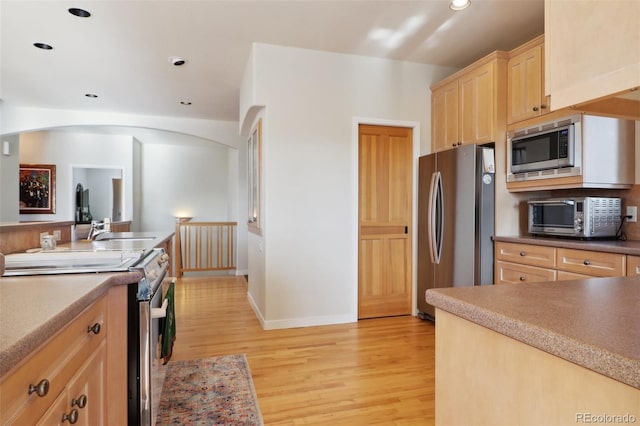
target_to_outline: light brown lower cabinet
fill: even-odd
[[[442,310],[438,309],[436,313],[436,322],[435,401],[436,425],[556,425],[580,424],[580,414],[626,414],[629,419],[640,419],[640,390],[584,367],[568,361]],[[473,341],[473,350],[469,350],[469,343]]]
[[[0,379],[0,425],[38,425],[71,424],[91,426],[126,424],[126,339],[121,339],[126,332],[126,309],[126,286],[116,286],[109,289],[108,293],[83,311],[79,315]]]
[[[579,279],[598,277],[610,277],[640,274],[640,256],[629,256],[621,254],[584,250],[569,249],[518,243],[496,242],[495,247],[495,284],[522,283]]]
[[[512,263],[508,262],[498,261],[496,263],[496,284],[523,283],[539,282],[556,281],[556,271],[551,269]]]
[[[582,279],[594,278],[594,276],[590,275],[574,273],[574,272],[561,271],[557,271],[557,275],[556,280],[559,281],[569,280]]]
[[[56,400],[39,421],[37,425],[55,425],[68,423],[83,426],[100,426],[105,424],[105,412],[106,404],[104,387],[106,376],[106,344],[104,340],[98,348],[83,365]]]
[[[627,269],[626,274],[627,276],[636,275],[640,275],[640,256],[627,256]]]

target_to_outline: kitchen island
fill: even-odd
[[[1,277],[0,282],[0,424],[34,424],[40,420],[45,422],[50,411],[59,422],[59,412],[74,411],[64,402],[66,398],[77,398],[80,393],[86,394],[78,386],[89,389],[93,396],[87,398],[91,403],[79,415],[92,420],[88,424],[126,424],[127,412],[127,285],[139,282],[142,277],[142,272],[119,272],[54,274]],[[170,247],[173,233],[159,233],[113,234],[118,240],[102,241],[88,241],[82,240],[61,244],[58,248],[63,251],[148,250],[157,247]]]
[[[436,307],[436,424],[518,424],[545,425],[589,423],[601,418],[601,423],[628,422],[640,422],[640,277],[617,277],[528,284],[434,289],[426,291],[426,300]]]

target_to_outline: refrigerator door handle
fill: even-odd
[[[431,176],[431,184],[429,188],[429,206],[427,210],[428,217],[427,224],[427,229],[429,245],[429,255],[431,259],[431,263],[437,264],[440,263],[440,252],[438,249],[438,234],[442,234],[435,228],[439,225],[438,214],[438,208],[439,210],[438,202],[439,190],[442,186],[442,178],[439,172],[434,172]]]
[[[435,226],[434,251],[435,263],[439,265],[441,258],[444,235],[444,222],[445,218],[444,213],[444,192],[441,172],[437,172],[436,187],[436,198],[435,206],[437,210],[435,213],[435,221],[434,228]]]
[[[436,184],[438,171],[432,174],[429,192],[428,204],[427,235],[428,244],[431,263],[436,263],[435,254],[435,231],[434,227],[435,223],[435,208]]]

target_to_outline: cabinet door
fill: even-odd
[[[538,117],[549,110],[547,106],[546,98],[543,93],[544,89],[543,76],[543,46],[539,45],[509,59],[508,64],[508,115],[507,119],[509,124],[532,118]]]
[[[564,271],[558,271],[557,274],[557,281],[572,280],[581,279],[594,278],[593,276]]]
[[[104,424],[105,420],[105,410],[106,406],[105,402],[106,358],[106,340],[102,343],[83,365],[68,385],[67,387],[68,399],[67,411],[78,410],[78,418],[77,425],[86,426],[99,426]]]
[[[36,424],[36,426],[46,426],[70,424],[69,420],[72,419],[77,415],[77,409],[74,414],[68,407],[68,399],[66,390],[64,390],[53,403]],[[70,416],[69,419],[65,416]]]
[[[624,276],[626,272],[626,256],[620,254],[597,252],[584,250],[562,249],[557,250],[557,268],[561,270],[582,274],[601,277]]]
[[[461,140],[463,144],[470,143],[482,143],[494,141],[494,101],[495,97],[494,88],[494,63],[492,62],[471,71],[466,75],[460,78],[459,91],[460,89],[460,126]]]
[[[627,276],[638,275],[640,275],[640,256],[627,256]]]
[[[514,243],[496,242],[495,247],[495,256],[497,260],[502,260],[515,263],[541,267],[555,269],[556,265],[556,248],[552,247],[533,245]]]
[[[458,132],[458,82],[454,81],[433,91],[432,96],[432,135],[433,147],[436,152],[445,149],[455,147],[460,140]]]
[[[551,269],[542,268],[500,261],[499,261],[496,264],[496,284],[505,284],[522,283],[541,282],[556,281],[556,271]]]

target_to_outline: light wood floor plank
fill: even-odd
[[[246,353],[264,420],[266,425],[430,425],[434,423],[435,328],[433,324],[410,316],[370,319],[349,324],[264,331],[247,301],[247,284],[243,277],[186,277],[177,279],[175,293],[177,335],[172,360],[203,358],[228,354]]]

